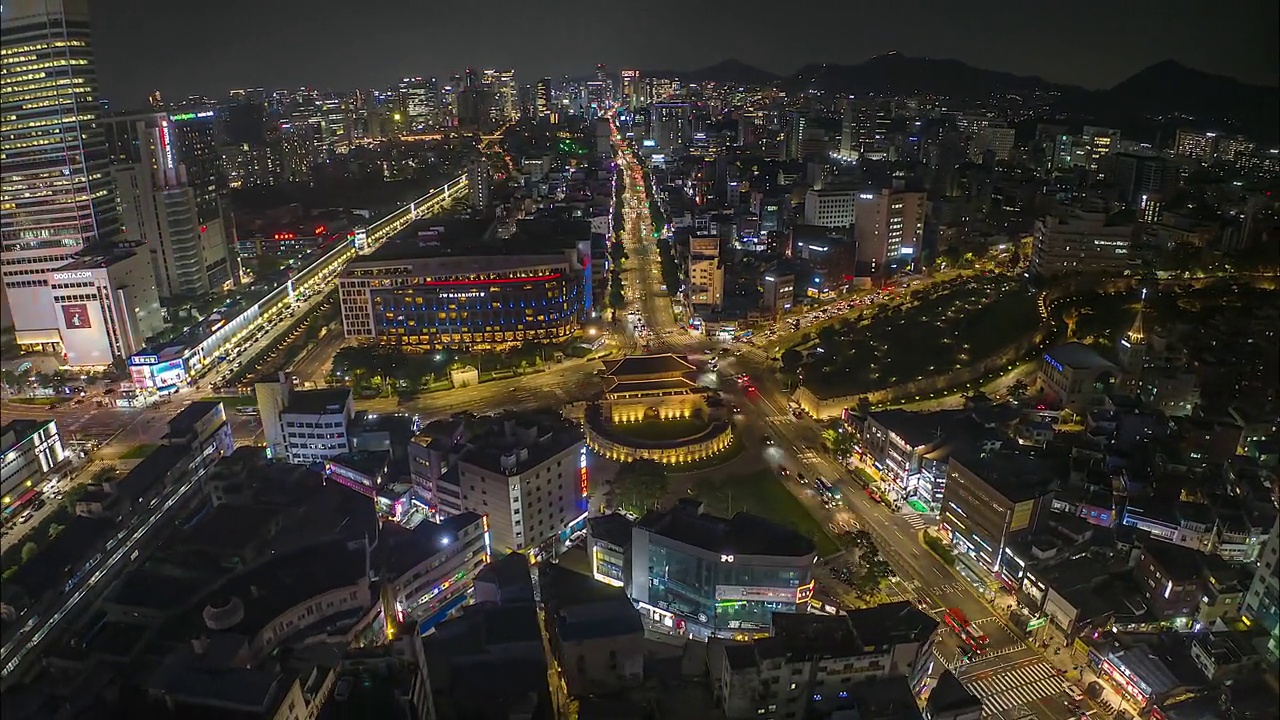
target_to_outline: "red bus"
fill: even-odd
[[[982,653],[989,642],[989,638],[980,632],[974,624],[968,621],[963,612],[957,608],[952,608],[947,610],[944,616],[944,622],[958,634],[968,647],[977,652]]]

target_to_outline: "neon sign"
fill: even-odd
[[[171,115],[170,120],[177,122],[181,122],[196,119],[213,117],[215,111],[209,110],[196,113],[182,113]]]
[[[815,581],[811,580],[808,584],[798,587],[796,593],[796,605],[807,603],[813,596],[815,587]]]
[[[166,167],[169,169],[174,169],[174,156],[171,141],[169,126],[168,121],[162,121],[160,130],[161,132],[161,144],[163,148],[165,156]]]
[[[561,277],[562,273],[554,273],[545,275],[533,277],[523,277],[491,279],[426,281],[422,284],[429,286],[446,285],[496,284],[526,283],[531,282],[554,280]]]
[[[584,446],[580,453],[580,489],[581,497],[585,498],[588,494],[588,481],[587,458],[587,452]]]

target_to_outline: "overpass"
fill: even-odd
[[[330,248],[322,248],[303,258],[296,273],[231,318],[226,318],[213,330],[198,341],[189,343],[178,353],[169,349],[137,353],[128,360],[137,382],[140,375],[156,378],[155,368],[171,373],[181,362],[181,378],[188,380],[210,374],[232,354],[240,352],[264,324],[275,320],[308,298],[322,296],[336,285],[336,278],[346,264],[358,254],[370,252],[415,220],[434,215],[469,194],[468,176],[464,172],[368,226],[363,238],[345,239]],[[287,329],[290,323],[278,323],[264,340]]]

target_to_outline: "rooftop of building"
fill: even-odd
[[[1070,342],[1050,348],[1045,355],[1063,366],[1076,370],[1109,369],[1115,368],[1114,364],[1105,358],[1095,350],[1089,346],[1079,342]]]
[[[684,377],[670,378],[661,378],[645,380],[628,380],[615,377],[605,377],[605,392],[614,395],[642,392],[651,393],[677,391],[690,391],[697,387],[696,383]]]
[[[1121,667],[1146,686],[1145,690],[1152,696],[1159,696],[1180,687],[1197,687],[1206,685],[1208,680],[1191,655],[1189,649],[1192,638],[1170,633],[1155,635],[1144,633],[1132,636],[1118,635],[1110,652],[1104,654],[1117,668]]]
[[[1169,580],[1179,584],[1196,580],[1201,576],[1204,560],[1208,556],[1193,549],[1164,542],[1151,542],[1144,545],[1143,551]]]
[[[450,548],[458,539],[461,532],[467,528],[483,522],[482,516],[469,511],[447,518],[438,524],[425,519],[410,529],[391,523],[384,524],[380,532],[379,544],[375,550],[379,566],[389,577],[396,578],[408,572],[421,563]]]
[[[357,584],[367,577],[367,557],[364,543],[339,538],[276,554],[268,559],[230,577],[199,601],[188,605],[185,611],[173,617],[168,626],[170,640],[186,641],[210,632],[203,615],[207,607],[224,608],[235,599],[243,606],[243,616],[237,623],[221,630],[252,637],[278,616],[296,605],[325,592]]]
[[[28,606],[30,600],[37,599],[49,591],[64,586],[67,579],[65,570],[69,567],[79,567],[94,548],[98,547],[117,531],[115,522],[111,520],[76,516],[69,521],[57,536],[45,541],[36,555],[24,563],[0,584],[0,595],[6,603],[20,608]]]
[[[938,627],[938,621],[919,610],[910,602],[898,602],[871,608],[851,611],[846,615],[835,616],[800,613],[772,613],[773,635],[748,644],[726,645],[726,655],[732,668],[754,667],[762,659],[781,658],[796,661],[830,658],[853,657],[875,652],[894,645],[925,642]]]
[[[981,710],[983,706],[981,699],[968,690],[966,686],[960,681],[950,669],[944,669],[930,693],[926,705],[931,714],[935,716],[947,713],[960,713],[971,710]]]
[[[542,563],[537,566],[540,595],[556,638],[563,642],[575,642],[634,634],[643,635],[644,627],[636,608],[627,595],[624,589],[598,582],[593,578],[555,563]]]
[[[977,448],[958,448],[951,458],[1003,496],[1010,502],[1017,503],[1041,497],[1056,485],[1065,476],[1066,464],[1054,463],[1054,459],[1045,453],[1031,451],[1023,448],[1003,449],[992,452],[983,452]]]
[[[194,432],[195,427],[211,413],[215,412],[222,405],[222,401],[212,400],[200,400],[192,402],[169,420],[168,424],[169,430],[165,438],[185,438]]]
[[[343,413],[351,397],[351,389],[347,387],[334,387],[328,388],[305,390],[294,390],[289,393],[287,405],[282,409],[282,414],[319,415],[326,414],[339,414]]]
[[[548,697],[548,675],[537,606],[532,601],[509,605],[481,604],[467,606],[459,616],[440,623],[435,632],[421,639],[437,706],[442,702],[452,706],[457,717],[496,717],[492,714],[480,714],[480,707],[491,713],[498,708],[509,710],[514,706],[529,711],[544,705]],[[503,682],[495,683],[493,678],[501,678]]]
[[[136,465],[120,479],[112,482],[114,489],[131,501],[135,501],[143,496],[156,483],[161,481],[176,469],[179,464],[188,459],[192,452],[192,448],[182,445],[160,445]]]
[[[467,439],[466,447],[459,456],[459,461],[492,473],[511,475],[519,474],[539,466],[553,457],[584,441],[581,427],[556,411],[543,410],[539,411],[510,411],[494,416],[478,418],[472,423],[474,430]]]
[[[633,523],[630,519],[618,512],[614,512],[606,515],[591,517],[587,520],[589,534],[593,537],[615,546],[625,548],[630,545],[632,537]]]
[[[532,576],[528,557],[522,553],[510,552],[505,555],[492,561],[478,572],[475,579],[475,584],[486,584],[497,588],[504,602],[533,602],[534,598]]]
[[[344,467],[354,471],[367,478],[375,479],[385,476],[391,457],[390,451],[384,450],[371,451],[361,450],[341,453],[329,459],[330,464]]]
[[[938,621],[915,607],[912,603],[906,601],[886,604],[851,612],[845,616],[864,645],[883,647],[889,645],[916,642],[924,642],[938,628]]]
[[[653,355],[631,355],[615,360],[607,360],[603,362],[605,376],[617,379],[624,379],[628,376],[654,375],[663,374],[679,375],[698,369],[683,357],[673,354],[655,354]]]
[[[651,511],[639,520],[635,527],[645,531],[714,553],[733,555],[802,557],[815,554],[815,545],[811,539],[789,528],[762,517],[741,511],[728,519],[704,513],[702,502],[690,499],[683,499],[670,509]]]
[[[967,418],[971,412],[967,410],[942,410],[927,412],[920,412],[898,409],[871,412],[868,418],[899,437],[908,447],[917,448],[931,445],[942,440],[951,426],[959,421]]]
[[[137,255],[135,251],[123,248],[109,247],[105,248],[87,248],[81,255],[70,262],[57,268],[57,272],[62,273],[79,270],[105,269]]]
[[[16,446],[21,444],[45,427],[56,423],[52,417],[47,419],[17,419],[9,420],[0,427],[0,437],[4,439],[0,445],[0,452],[6,452]],[[12,432],[12,440],[8,439]]]

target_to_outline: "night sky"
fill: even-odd
[[[1274,87],[1280,70],[1280,4],[1272,0],[1230,0],[1218,4],[1194,0],[1085,0],[1051,3],[1040,0],[941,0],[744,2],[503,0],[456,2],[445,0],[230,0],[174,3],[170,0],[97,0],[92,4],[102,94],[117,108],[139,106],[151,88],[174,100],[192,94],[219,96],[232,87],[380,88],[403,76],[446,76],[465,67],[513,67],[521,84],[545,75],[588,75],[598,61],[616,68],[688,70],[735,58],[779,74],[812,62],[855,63],[884,52],[960,59],[978,67],[1027,74],[1092,88],[1108,87],[1152,63],[1171,58],[1196,68]]]

